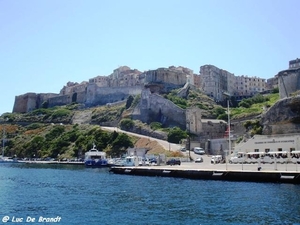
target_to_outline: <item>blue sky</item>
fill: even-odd
[[[288,68],[288,61],[293,59],[300,58],[300,43],[299,18],[300,0],[294,0],[136,0],[4,0],[0,0],[0,72],[1,76],[0,101],[0,114],[12,111],[15,97],[29,92],[42,93],[58,93],[68,81],[81,82],[98,75],[110,75],[115,68],[124,65],[143,71],[174,65],[188,67],[198,74],[200,66],[207,64],[211,64],[238,75],[255,76],[268,79],[274,76],[280,71]]]

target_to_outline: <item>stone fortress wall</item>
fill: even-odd
[[[297,58],[297,59],[289,61],[289,68],[285,70],[279,72],[272,80],[274,83],[273,79],[277,82],[279,90],[279,94],[281,99],[289,97],[291,97],[291,94],[299,90],[300,88],[300,59]]]
[[[35,94],[37,93],[25,93],[27,94],[20,95],[15,97],[14,107],[13,108],[13,112],[24,113],[29,112],[35,109],[42,107],[42,105],[43,103],[48,101],[48,99],[49,99],[55,98],[60,95],[57,94],[51,93]]]
[[[87,88],[85,103],[86,106],[88,107],[100,105],[104,105],[108,103],[112,103],[124,100],[126,100],[129,95],[133,95],[134,96],[140,94],[143,88],[143,86],[142,85],[130,87],[104,87],[100,88],[96,85],[95,84],[93,85],[89,85]]]
[[[133,115],[133,119],[137,119],[143,122],[147,123],[151,122],[158,121],[164,125],[169,126],[178,126],[185,130],[185,110],[179,107],[170,101],[159,95],[155,93],[151,93],[150,89],[146,88],[142,90],[141,97],[140,105],[136,107],[139,109],[135,111],[138,112]]]
[[[279,72],[277,76],[278,76],[278,85],[280,92],[279,92],[281,100],[282,99],[288,97],[290,97],[290,95],[300,89],[300,65],[299,68],[295,69],[290,69]]]
[[[131,69],[126,66],[116,68],[110,76],[99,76],[92,78],[87,82],[85,81],[81,83],[69,82],[61,90],[59,94],[52,93],[48,94],[44,94],[28,93],[15,97],[15,101],[13,109],[13,112],[21,113],[25,113],[33,110],[42,107],[43,103],[47,103],[49,107],[66,105],[74,102],[83,104],[88,107],[106,104],[124,100],[130,95],[135,95],[140,94],[146,82],[153,83],[160,83],[170,88],[179,87],[185,84],[188,74],[193,72],[185,67],[177,67],[161,68],[157,70],[152,70],[144,72],[143,73],[135,69]]]

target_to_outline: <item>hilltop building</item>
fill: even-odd
[[[292,93],[293,93],[299,90],[300,88],[300,59],[297,58],[297,59],[289,61],[289,68],[285,70],[281,71],[275,76],[278,80],[278,84],[280,97],[281,99],[283,98],[290,97]]]
[[[289,61],[289,69],[296,69],[300,68],[300,59],[297,58],[297,59]]]
[[[244,75],[240,76],[236,76],[232,73],[212,65],[205,65],[200,67],[200,76],[201,81],[200,88],[204,93],[213,98],[216,102],[220,102],[225,100],[229,97],[233,98],[238,101],[244,98],[248,98],[253,96],[258,93],[262,92],[266,90],[266,80],[262,78],[254,77],[249,77]]]

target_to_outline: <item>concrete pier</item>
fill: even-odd
[[[257,165],[227,165],[221,164],[215,165],[211,165],[205,168],[202,164],[197,164],[190,162],[192,163],[184,163],[179,166],[150,166],[128,167],[111,167],[110,172],[117,174],[131,175],[148,176],[172,177],[192,179],[215,180],[229,181],[233,181],[266,182],[283,183],[300,184],[300,172],[295,170],[286,170],[287,166],[283,165],[280,166],[279,170],[271,169],[272,165],[263,166],[262,169],[258,169]]]
[[[211,170],[204,170],[172,168],[163,168],[155,167],[151,168],[139,167],[113,167],[109,170],[116,174],[136,175],[145,176],[177,177],[180,178],[197,179],[214,180],[237,181],[265,182],[276,182],[285,183],[300,184],[300,172],[274,171],[240,171],[218,170],[219,171]]]

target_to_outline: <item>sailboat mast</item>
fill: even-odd
[[[227,100],[227,104],[228,110],[227,108],[228,112],[228,136],[229,146],[228,144],[229,148],[229,156],[231,153],[231,142],[230,138],[231,134],[229,133],[231,133],[230,118],[229,104],[229,100]]]
[[[2,159],[4,156],[4,151],[5,145],[4,141],[5,137],[5,127],[3,127],[3,132],[2,145]]]

